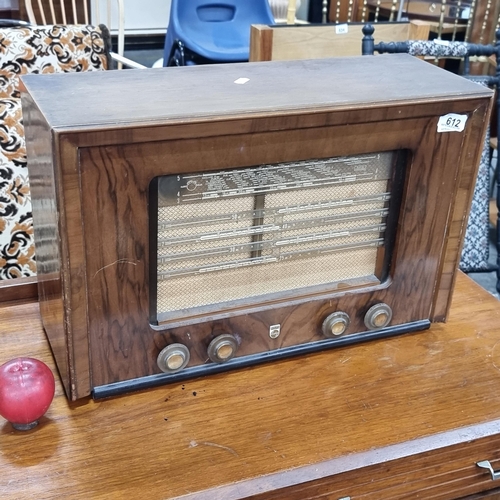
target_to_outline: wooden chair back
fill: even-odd
[[[431,31],[436,34],[439,39],[444,34],[452,40],[464,40],[468,42],[482,44],[493,43],[495,38],[495,32],[500,26],[500,3],[496,0],[384,0],[329,0],[328,21],[334,23],[346,23],[358,21],[362,22],[397,21],[404,19],[414,20],[419,19],[429,22]]]
[[[88,1],[76,0],[25,0],[26,11],[31,24],[41,25],[62,24],[66,25],[69,24],[90,24],[90,17]]]
[[[251,29],[250,61],[262,61],[325,58],[329,57],[361,55],[362,23],[351,23],[343,25],[321,25],[281,26],[253,25]],[[429,36],[429,24],[421,21],[412,21],[408,23],[377,23],[377,33],[385,39],[393,41],[403,41],[409,39],[427,40]]]

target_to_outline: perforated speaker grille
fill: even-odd
[[[241,301],[262,300],[267,294],[288,294],[320,285],[375,275],[379,249],[384,243],[384,233],[390,195],[388,189],[393,157],[393,152],[369,155],[262,166],[228,171],[161,177],[158,183],[157,317],[159,321],[187,316],[199,308],[216,311]]]

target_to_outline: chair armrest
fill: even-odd
[[[147,68],[147,67],[143,65],[129,59],[114,52],[110,52],[111,59],[128,67],[136,69],[143,69]]]

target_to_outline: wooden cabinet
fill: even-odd
[[[0,418],[1,499],[112,499],[129,498],[170,499],[197,500],[276,499],[426,499],[498,499],[498,487],[487,472],[474,464],[479,460],[490,460],[495,469],[500,469],[500,385],[499,302],[465,276],[459,274],[448,324],[433,324],[429,330],[185,382],[102,401],[85,400],[69,404],[58,381],[56,399],[36,430],[21,434]],[[42,330],[37,303],[17,303],[0,305],[0,362],[21,355],[43,359],[55,372],[55,366]]]
[[[22,96],[33,207],[41,313],[69,398],[76,401],[92,392],[96,397],[188,378],[329,347],[425,328],[447,316],[460,247],[493,92],[405,54],[392,57],[348,58],[175,68],[138,71],[25,76]],[[225,364],[214,361],[209,348],[222,335],[231,335],[237,345],[236,357]],[[185,349],[179,371],[167,372],[158,360],[171,345]],[[350,319],[342,336],[325,333],[324,320],[340,311]],[[384,324],[376,325],[367,320],[372,307],[389,307]],[[460,130],[441,128],[441,122],[456,119],[464,125]],[[169,253],[168,245],[182,249]]]

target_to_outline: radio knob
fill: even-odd
[[[179,343],[175,343],[167,346],[160,352],[157,358],[157,363],[160,370],[166,373],[174,373],[186,367],[190,359],[190,354],[188,348],[184,345]]]
[[[346,313],[341,311],[337,311],[327,316],[322,325],[322,329],[324,336],[330,338],[334,338],[344,333],[349,325],[350,321],[349,315]]]
[[[364,319],[365,326],[370,330],[383,328],[389,324],[392,318],[392,310],[387,304],[383,303],[379,303],[372,306],[366,313]]]
[[[228,361],[234,357],[238,348],[238,343],[236,339],[233,335],[229,334],[221,334],[215,338],[211,341],[208,347],[208,355],[211,361],[218,363],[223,363]]]

